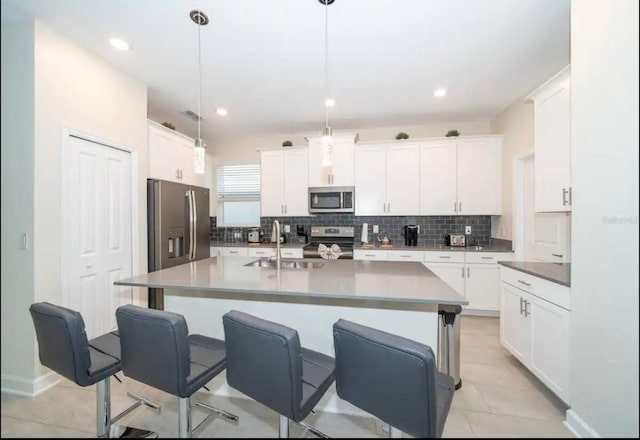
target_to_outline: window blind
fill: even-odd
[[[227,165],[217,167],[217,191],[219,199],[235,199],[260,198],[260,164],[253,164],[251,165]]]

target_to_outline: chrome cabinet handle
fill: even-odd
[[[390,202],[386,205],[388,205],[388,213],[390,213]]]
[[[464,272],[464,267],[461,268],[462,272],[462,278],[464,278],[465,277]]]
[[[454,212],[457,212],[457,204],[458,203],[454,202]]]
[[[524,311],[524,301],[522,297],[518,298],[520,299],[520,314],[522,315]]]
[[[527,282],[520,280],[516,280],[520,283],[526,286],[531,286],[531,284]]]
[[[526,317],[530,315],[530,312],[528,311],[529,301],[525,300],[524,301],[524,316]]]
[[[462,212],[462,206],[461,208],[462,205],[460,201],[459,203],[459,208],[458,212]]]
[[[287,211],[287,206],[285,203],[284,208],[284,212],[286,215]]]
[[[482,256],[481,259],[484,259],[491,260],[495,257],[492,257]]]
[[[401,258],[409,258],[412,256],[410,255],[400,255]]]
[[[374,257],[377,255],[373,254],[365,254],[366,257]]]
[[[467,278],[470,278],[470,269],[471,268],[467,267]]]
[[[558,254],[552,253],[551,255],[555,257],[562,258],[563,256],[563,254]]]
[[[448,256],[439,256],[439,258],[444,259],[449,259],[452,257]]]
[[[572,203],[572,188],[570,187],[568,188],[563,188],[562,191],[562,202],[563,206],[571,205]]]

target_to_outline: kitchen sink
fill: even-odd
[[[298,260],[281,260],[281,269],[315,269],[320,268],[325,264],[322,262],[317,262]],[[254,267],[269,268],[277,269],[277,261],[268,259],[261,259],[245,264],[244,266]]]

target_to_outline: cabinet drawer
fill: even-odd
[[[247,256],[252,257],[268,257],[275,256],[276,252],[274,248],[248,248],[247,251]]]
[[[499,261],[513,261],[513,252],[466,252],[465,257],[467,263],[496,263]]]
[[[450,262],[463,263],[465,260],[465,251],[424,251],[424,262]]]
[[[226,248],[222,248],[222,255],[225,256],[248,256],[248,250],[247,248],[225,247]]]
[[[303,258],[303,251],[300,247],[300,249],[296,248],[281,248],[281,257],[284,258]]]
[[[500,280],[538,297],[567,310],[571,310],[570,301],[570,288],[523,272],[500,266]]]
[[[395,251],[387,251],[387,261],[409,261],[422,262],[424,257],[424,252],[420,251],[393,250]]]
[[[358,249],[354,249],[353,254],[354,260],[378,260],[383,261],[387,260],[387,256],[388,252],[386,251],[376,250]]]

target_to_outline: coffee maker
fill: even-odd
[[[404,241],[406,246],[417,246],[419,227],[418,225],[404,225],[402,234],[404,237]]]

